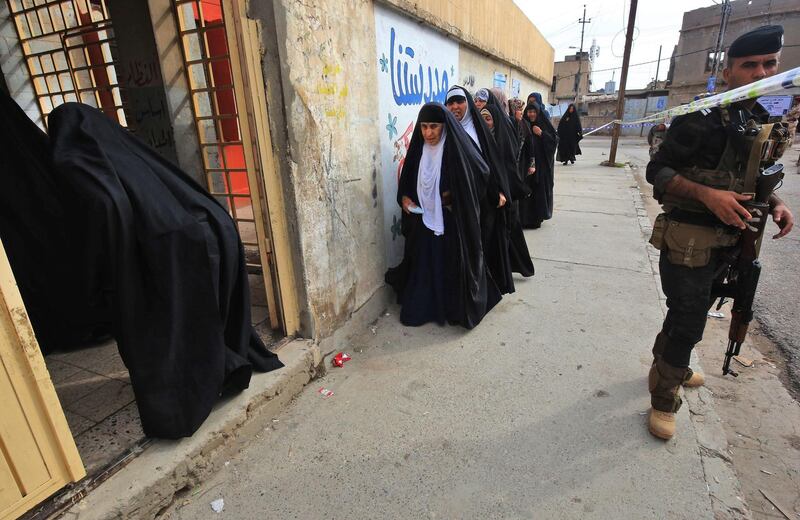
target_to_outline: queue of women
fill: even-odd
[[[480,89],[473,96],[464,87],[454,86],[447,93],[445,104],[427,103],[420,109],[399,181],[397,200],[402,209],[402,233],[405,238],[403,262],[386,273],[386,281],[396,290],[401,308],[400,319],[404,325],[417,326],[432,322],[473,328],[507,294],[515,292],[513,272],[527,278],[534,274],[534,267],[522,229],[537,229],[553,215],[554,161],[559,139],[538,93],[532,93],[525,103],[517,98],[507,101],[501,89]]]

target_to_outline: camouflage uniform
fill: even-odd
[[[654,363],[650,378],[651,403],[654,409],[666,412],[676,412],[682,403],[678,393],[681,383],[691,376],[689,364],[692,349],[702,338],[708,311],[713,302],[712,285],[715,279],[724,273],[728,255],[738,238],[738,230],[724,224],[699,202],[679,198],[665,192],[665,186],[678,173],[690,180],[720,189],[742,192],[746,159],[731,134],[725,121],[733,112],[742,121],[753,120],[758,123],[766,123],[769,113],[756,103],[750,111],[735,103],[725,113],[719,108],[689,114],[675,118],[658,150],[647,167],[646,178],[653,185],[655,198],[663,205],[665,213],[657,221],[651,242],[661,250],[659,267],[662,287],[667,299],[668,312],[653,347]]]

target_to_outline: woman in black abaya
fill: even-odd
[[[249,291],[244,252],[232,218],[216,200],[187,175],[102,112],[85,104],[65,103],[48,115],[49,137],[39,130],[9,96],[0,91],[0,135],[5,145],[0,160],[0,234],[37,337],[44,351],[79,348],[105,332],[114,335],[131,380],[145,435],[173,439],[193,435],[221,395],[240,391],[248,387],[252,371],[269,371],[283,366],[256,335],[251,323]]]
[[[499,291],[487,273],[481,241],[480,205],[488,182],[489,168],[461,125],[445,107],[438,103],[428,103],[421,108],[399,180],[397,200],[402,209],[402,231],[405,238],[404,258],[400,265],[387,271],[386,280],[396,291],[402,307],[400,318],[404,325],[419,326],[429,322],[459,324],[467,328],[474,328],[501,297]]]
[[[72,251],[82,269],[75,272],[83,289],[73,294],[77,302],[94,302],[98,313],[107,315],[122,358],[129,371],[144,431],[149,436],[171,438],[190,436],[200,426],[222,394],[228,395],[247,388],[253,371],[268,371],[283,367],[277,356],[268,351],[251,325],[249,290],[244,251],[234,223],[226,209],[186,174],[96,108],[68,102],[49,114],[50,150],[57,192],[62,203]]]
[[[517,133],[517,161],[518,175],[525,180],[530,175],[535,174],[535,163],[531,127],[528,121],[524,119],[525,103],[517,98],[513,98],[509,103],[512,117]]]
[[[446,106],[454,115],[470,138],[489,168],[489,178],[487,182],[486,195],[481,201],[481,208],[480,212],[484,255],[491,275],[502,294],[514,293],[515,289],[513,278],[513,271],[509,254],[508,219],[508,202],[511,197],[508,182],[497,145],[472,98],[462,86],[454,85],[447,91]],[[482,88],[485,93],[488,105],[489,92]]]
[[[505,108],[507,102],[498,98],[496,89],[491,89],[488,94],[488,99],[484,109],[490,113],[494,128],[492,135],[497,146],[499,161],[507,178],[511,200],[506,209],[506,225],[508,233],[508,255],[512,271],[527,277],[534,275],[534,268],[519,217],[519,201],[529,196],[531,191],[519,171],[517,162],[519,147],[519,139],[516,125],[506,114]]]
[[[558,143],[559,138],[555,127],[553,125],[548,112],[540,94],[536,92],[532,92],[527,99],[526,106],[532,103],[536,103],[539,108],[539,125],[549,134],[555,136],[556,146]],[[554,147],[550,156],[548,156],[551,167],[554,170],[555,155],[558,148]]]
[[[542,222],[551,218],[553,210],[553,193],[554,179],[553,160],[557,142],[557,138],[551,124],[543,116],[543,111],[537,103],[533,102],[528,104],[522,119],[531,127],[531,145],[534,151],[535,173],[527,177],[526,181],[533,192],[531,197],[523,200],[520,206],[520,218],[524,228],[538,229]]]
[[[577,155],[581,155],[581,151],[579,146],[579,142],[582,138],[582,129],[580,119],[574,104],[570,104],[566,112],[561,118],[558,125],[558,132],[559,140],[558,145],[557,160],[565,166],[568,162],[574,164]]]

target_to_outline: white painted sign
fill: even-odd
[[[493,78],[493,87],[498,88],[505,91],[505,89],[507,78],[505,73],[499,72],[495,72]]]
[[[776,95],[769,95],[758,98],[758,103],[764,107],[769,112],[771,117],[781,117],[786,115],[792,107],[792,96],[788,95],[784,96]]]
[[[381,170],[384,204],[384,230],[388,266],[396,266],[402,257],[403,241],[400,231],[401,210],[396,200],[398,178],[401,171],[419,110],[424,103],[431,101],[444,102],[448,88],[457,82],[459,50],[458,44],[437,32],[382,6],[375,5],[376,50],[379,102],[379,124],[381,155]]]

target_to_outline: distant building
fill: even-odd
[[[665,110],[667,106],[668,90],[662,88],[636,89],[626,90],[623,123],[621,134],[628,136],[640,136],[646,134],[652,124],[625,124],[624,121],[635,121],[652,115]],[[615,119],[618,102],[618,93],[604,93],[594,92],[580,98],[582,110],[581,122],[585,131],[600,127]],[[597,133],[597,135],[610,135],[613,126],[609,126]]]
[[[552,105],[572,102],[576,97],[580,97],[589,93],[591,89],[591,82],[590,78],[591,70],[591,61],[589,55],[589,51],[572,55],[565,56],[565,61],[555,62],[554,66],[553,79],[549,100]],[[580,78],[578,79],[579,67],[580,69]],[[576,90],[576,82],[579,81],[579,83]]]
[[[721,19],[721,6],[709,6],[684,13],[680,37],[672,59],[668,77],[671,81],[668,106],[673,107],[693,100],[696,95],[706,92],[708,79],[711,74],[713,55]],[[736,37],[759,26],[775,24],[783,25],[785,31],[784,48],[781,54],[780,67],[781,72],[800,66],[800,11],[796,0],[738,0],[731,2],[732,9],[723,41],[725,52]],[[720,72],[716,82],[716,92],[724,91],[726,87]]]
[[[607,81],[603,90],[604,93],[612,94],[616,92],[616,82],[614,81]]]

